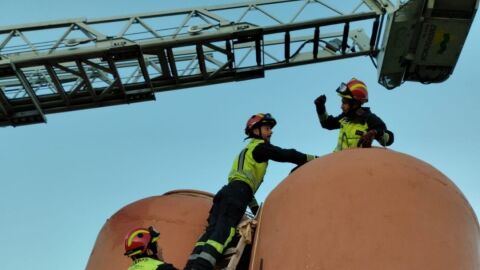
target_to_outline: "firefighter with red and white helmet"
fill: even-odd
[[[336,91],[339,96],[342,97],[341,114],[335,117],[327,113],[325,105],[326,101],[326,96],[322,95],[315,99],[316,110],[322,127],[329,130],[340,129],[337,145],[334,151],[338,151],[350,148],[355,148],[359,147],[366,148],[371,147],[374,138],[383,146],[388,146],[392,144],[394,140],[394,133],[388,130],[384,122],[377,116],[370,111],[370,108],[361,106],[368,101],[368,90],[365,83],[353,77],[348,83],[341,83]]]
[[[209,270],[213,269],[217,261],[222,255],[226,247],[235,235],[236,227],[245,213],[248,205],[255,215],[258,208],[254,195],[263,181],[269,160],[293,163],[299,166],[315,158],[315,156],[302,153],[292,149],[284,149],[271,144],[272,129],[278,122],[268,113],[259,113],[250,117],[246,124],[245,133],[250,141],[235,158],[228,179],[228,184],[222,187],[213,200],[213,205],[209,213],[208,225],[204,233],[200,236],[186,265],[185,270]]]
[[[161,253],[161,249],[158,248],[157,243],[160,233],[156,231],[152,226],[148,228],[136,228],[130,231],[125,237],[125,251],[124,255],[130,257],[133,261],[132,265],[127,270],[179,270],[172,265],[164,262]]]

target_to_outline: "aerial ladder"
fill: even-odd
[[[264,77],[268,70],[362,56],[370,57],[378,72],[378,82],[390,90],[409,80],[424,83],[445,81],[453,71],[468,33],[478,6],[478,0],[412,0],[408,1],[366,0],[331,1],[319,0],[269,0],[187,9],[94,19],[79,18],[66,20],[0,27],[0,126],[15,126],[46,122],[45,114],[154,100],[156,92]]]

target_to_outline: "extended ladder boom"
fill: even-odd
[[[46,121],[45,114],[155,99],[154,92],[225,82],[263,77],[265,70],[358,56],[375,54],[380,23],[383,10],[376,1],[359,1],[354,10],[343,11],[322,1],[300,0],[278,0],[274,1],[259,1],[206,8],[189,9],[92,20],[80,19],[7,27],[0,28],[0,126],[29,124]],[[288,18],[283,18],[268,9],[277,7],[288,8]],[[36,37],[51,37],[53,39],[37,41]],[[308,16],[313,9],[320,9],[315,14]],[[321,8],[326,15],[320,19]]]
[[[155,99],[155,92],[263,77],[267,70],[360,56],[369,56],[377,59],[379,82],[389,90],[408,80],[426,83],[444,81],[452,73],[465,41],[480,0],[459,0],[454,3],[447,0],[421,0],[399,1],[397,7],[386,0],[355,0],[335,1],[335,6],[323,0],[270,0],[161,12],[88,20],[84,18],[4,27],[0,27],[0,126],[13,126],[46,122],[45,114],[151,100]]]

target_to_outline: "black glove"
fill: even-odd
[[[327,99],[325,95],[320,95],[320,96],[316,98],[314,102],[316,106],[317,112],[320,114],[324,114],[326,111],[325,104]]]
[[[357,145],[359,147],[366,148],[370,148],[374,139],[376,138],[377,132],[376,130],[372,129],[364,134],[360,139]]]

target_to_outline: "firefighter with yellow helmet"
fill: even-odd
[[[371,147],[373,140],[377,140],[382,146],[388,146],[392,144],[394,140],[394,133],[388,130],[384,122],[377,116],[370,111],[370,108],[361,106],[368,101],[368,90],[365,83],[353,77],[348,83],[341,83],[336,92],[342,99],[342,106],[341,104],[342,113],[336,117],[328,114],[325,106],[326,100],[326,96],[322,95],[315,99],[316,110],[322,127],[329,130],[340,129],[337,145],[334,152],[350,148],[355,148],[359,147],[366,148]]]
[[[130,231],[125,237],[125,251],[124,255],[130,257],[133,261],[132,265],[127,270],[179,270],[172,265],[164,262],[161,253],[161,249],[158,248],[157,243],[160,233],[156,231],[152,226],[148,228],[136,228]]]

